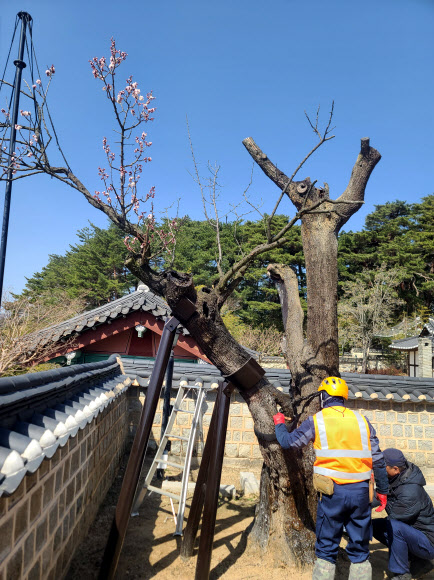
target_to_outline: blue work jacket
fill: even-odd
[[[280,445],[285,449],[303,447],[314,441],[315,437],[315,429],[313,417],[311,416],[302,423],[298,428],[291,432],[288,431],[285,424],[279,424],[275,426],[275,434]],[[374,428],[366,417],[365,418],[369,427],[374,476],[378,493],[387,494],[389,488],[386,467],[384,458],[379,446],[379,442]],[[344,399],[341,397],[329,397],[324,403],[323,407],[340,406],[344,406]]]

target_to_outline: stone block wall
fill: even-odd
[[[253,422],[246,404],[240,396],[234,392],[231,396],[231,402],[226,439],[224,465],[242,468],[260,468],[262,464],[262,458],[253,428]],[[216,390],[212,389],[207,394],[203,407],[202,423],[197,435],[197,441],[194,452],[194,456],[201,457],[208,432],[216,397]],[[192,414],[178,413],[173,431],[175,435],[188,436],[191,428]],[[163,400],[160,398],[152,430],[153,445],[150,441],[150,447],[156,448],[160,440],[160,435],[163,406]],[[183,455],[187,442],[172,440],[171,453],[175,455]],[[183,404],[183,408],[192,411],[195,407],[195,401],[190,398]],[[173,404],[178,390],[172,390],[171,404]],[[144,403],[144,391],[140,392],[140,403]]]
[[[418,342],[418,355],[419,361],[418,376],[423,377],[430,377],[430,378],[434,376],[433,361],[433,345],[430,336],[425,336],[423,337],[419,337]]]
[[[368,418],[376,430],[382,450],[391,447],[400,449],[409,460],[419,466],[424,474],[428,484],[434,484],[434,405],[429,403],[397,402],[350,400],[347,406],[359,411]]]
[[[428,483],[434,484],[434,405],[424,402],[419,403],[405,402],[386,402],[375,400],[369,401],[357,400],[348,400],[348,407],[358,410],[370,420],[377,432],[381,448],[394,447],[401,449],[408,458],[422,469]],[[225,449],[224,465],[255,470],[261,467],[262,459],[257,439],[253,429],[253,421],[246,405],[240,395],[232,393]],[[198,437],[195,454],[200,457],[202,453],[203,443],[207,435],[215,400],[215,391],[207,394],[202,421],[202,431]],[[188,436],[191,424],[191,415],[178,413],[174,431],[176,435]],[[154,449],[159,441],[160,435],[163,401],[160,399],[153,428]],[[175,440],[172,444],[172,454],[178,455],[183,453],[186,443]],[[194,410],[194,402],[189,399],[187,409]],[[175,389],[172,393],[172,403],[176,394]],[[143,393],[140,398],[143,403]]]
[[[0,577],[9,580],[59,580],[65,575],[75,550],[85,536],[113,480],[126,444],[128,431],[127,396],[125,391],[89,424],[68,440],[64,447],[58,448],[52,459],[45,459],[35,473],[25,477],[17,490],[8,498],[0,497]]]

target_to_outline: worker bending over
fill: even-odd
[[[432,570],[433,566],[430,560],[434,558],[434,508],[431,499],[424,488],[426,481],[418,466],[408,461],[400,450],[393,448],[384,450],[384,455],[389,482],[389,499],[386,509],[388,515],[386,519],[373,520],[373,534],[376,539],[388,546],[389,550],[389,569],[393,574],[393,580],[409,580],[413,577],[420,578]]]
[[[344,526],[349,537],[346,551],[351,562],[349,580],[371,580],[372,572],[369,558],[369,543],[371,536],[371,511],[369,493],[369,483],[373,468],[377,490],[377,494],[380,504],[376,511],[383,511],[387,503],[388,481],[385,463],[374,428],[367,419],[355,411],[349,409],[344,406],[344,399],[348,399],[348,386],[344,380],[336,377],[328,377],[320,384],[322,410],[304,421],[297,429],[290,433],[286,428],[284,415],[280,413],[274,415],[275,431],[278,442],[284,449],[304,447],[312,441],[316,457],[314,468],[314,487],[320,492],[317,512],[315,553],[317,557],[313,572],[313,580],[334,580],[336,560]]]

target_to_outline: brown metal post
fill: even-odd
[[[133,443],[119,496],[115,514],[105,550],[99,576],[100,580],[110,580],[114,577],[126,532],[131,510],[143,463],[164,377],[171,351],[176,329],[180,322],[175,317],[171,317],[165,324],[152,373],[147,390],[147,394]]]
[[[209,575],[217,509],[225,443],[230,403],[230,395],[232,391],[232,385],[223,384],[221,387],[222,391],[221,400],[217,411],[216,424],[213,439],[213,452],[211,455],[208,470],[208,477],[205,494],[205,503],[200,538],[195,580],[208,580]]]
[[[187,559],[193,556],[194,546],[197,535],[205,497],[206,483],[208,479],[208,474],[210,458],[214,451],[213,444],[218,412],[222,397],[222,385],[219,385],[215,403],[206,441],[199,470],[194,493],[184,534],[180,554],[182,559]]]

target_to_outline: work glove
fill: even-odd
[[[272,417],[275,425],[282,424],[286,423],[285,422],[285,417],[283,413],[278,413]]]
[[[376,512],[380,512],[384,510],[387,504],[387,495],[383,494],[381,494],[377,492],[376,495],[377,500],[381,501],[380,502],[380,506],[378,506],[375,510]]]

